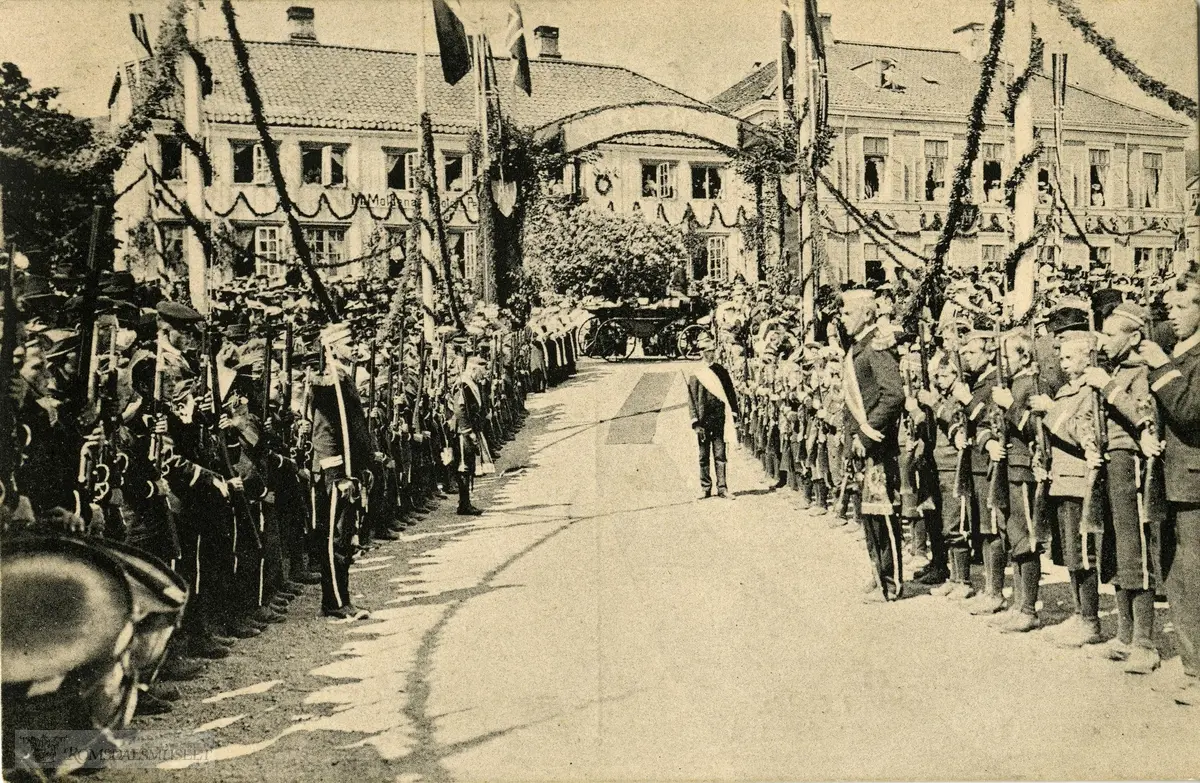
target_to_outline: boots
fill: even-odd
[[[957,573],[951,588],[946,594],[947,598],[954,600],[966,600],[975,596],[975,591],[971,583],[970,575],[970,550],[964,547],[959,547],[951,550],[951,558],[952,568],[956,569]]]
[[[1004,570],[1006,555],[1002,541],[998,537],[989,539],[984,544],[985,592],[974,599],[967,607],[971,615],[987,615],[997,613],[1003,606]]]
[[[1136,590],[1131,597],[1133,626],[1131,649],[1123,668],[1126,673],[1137,674],[1149,674],[1159,667],[1161,660],[1154,641],[1154,596],[1152,590]]]

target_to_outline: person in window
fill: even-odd
[[[1104,194],[1100,183],[1092,183],[1091,188],[1090,204],[1094,207],[1101,207],[1105,206]]]
[[[658,188],[656,178],[654,174],[648,173],[644,178],[642,189],[642,193],[643,197],[657,198],[658,194]]]

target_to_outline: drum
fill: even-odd
[[[136,703],[137,671],[130,665],[130,652],[135,633],[133,596],[123,565],[111,555],[83,541],[62,537],[30,536],[5,541],[0,548],[0,581],[3,585],[0,613],[0,663],[2,667],[3,757],[5,770],[15,765],[55,767],[61,759],[49,757],[52,732],[67,730],[83,731],[121,727],[127,722]],[[66,743],[78,750],[80,742]]]
[[[97,540],[94,545],[112,555],[122,564],[133,600],[132,615],[134,626],[134,636],[130,648],[130,663],[138,673],[139,682],[148,683],[152,681],[165,656],[169,640],[180,624],[188,595],[186,581],[155,556],[127,544],[109,540]]]

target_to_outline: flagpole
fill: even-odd
[[[1026,176],[1016,189],[1014,201],[1014,246],[1018,246],[1033,236],[1035,228],[1036,162],[1031,168],[1034,176]],[[1017,261],[1013,285],[1013,318],[1020,319],[1033,305],[1036,283],[1037,253],[1032,251]],[[1032,91],[1026,88],[1019,95],[1014,108],[1014,160],[1020,160],[1034,148]],[[1017,68],[1021,68],[1028,62],[1032,49],[1032,0],[1015,0],[1013,15],[1015,36],[1012,58]],[[1007,278],[1007,268],[1002,272]]]
[[[782,0],[780,8],[780,49],[777,61],[777,106],[778,122],[782,125],[786,122],[787,112],[785,89],[785,66],[788,54],[788,48],[789,42],[786,37],[786,29],[784,23],[784,12],[790,10],[786,4],[788,0]]]
[[[495,301],[496,295],[494,284],[495,278],[492,253],[492,219],[490,195],[487,191],[490,186],[490,162],[488,77],[487,64],[489,54],[485,35],[481,32],[477,39],[477,63],[479,72],[478,81],[480,88],[480,120],[481,134],[480,157],[478,175],[479,245],[477,249],[480,259],[482,281],[481,292],[483,300],[489,302]]]
[[[797,228],[798,244],[798,273],[801,283],[802,325],[811,338],[813,328],[814,292],[811,278],[813,266],[812,262],[813,244],[811,240],[811,210],[806,202],[810,195],[806,186],[805,170],[811,163],[810,155],[817,108],[814,95],[810,100],[812,78],[808,26],[808,0],[797,0],[793,9],[793,26],[796,39],[796,67],[793,77],[794,112],[800,123],[797,149],[799,169],[798,176]],[[808,111],[803,111],[806,100],[809,104]]]
[[[202,314],[207,314],[209,308],[207,284],[209,262],[198,234],[194,231],[186,231],[185,236],[185,254],[188,277],[188,289],[192,307]],[[198,67],[194,59],[186,54],[179,56],[179,63],[182,67],[182,76],[184,100],[183,123],[185,131],[193,139],[201,139],[202,107],[202,97]],[[200,160],[187,145],[183,145],[185,189],[185,202],[190,212],[201,220],[206,220],[204,200],[204,184]],[[199,8],[195,0],[189,0],[187,11],[187,24],[189,41],[199,41]]]
[[[433,162],[425,159],[424,126],[423,118],[426,112],[426,50],[427,0],[419,0],[420,15],[416,77],[417,125],[421,176],[419,221],[417,227],[420,241],[423,323],[423,330],[427,346],[434,343],[435,329],[433,314],[434,302],[432,270],[431,266],[433,255],[432,238],[427,222],[432,220],[432,206],[424,177],[434,176]]]

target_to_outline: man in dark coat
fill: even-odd
[[[1143,341],[1136,352],[1148,366],[1150,388],[1160,407],[1165,431],[1164,463],[1168,518],[1162,535],[1167,543],[1162,570],[1184,674],[1179,690],[1173,694],[1176,702],[1183,704],[1200,704],[1200,482],[1196,478],[1200,470],[1200,274],[1193,270],[1181,278],[1175,291],[1168,292],[1165,298],[1170,321],[1178,339],[1169,357],[1157,343]]]
[[[873,602],[897,600],[902,595],[901,519],[898,513],[899,495],[899,421],[905,402],[902,379],[896,359],[887,351],[876,349],[872,344],[877,332],[874,294],[868,289],[844,291],[841,318],[846,334],[853,340],[844,363],[843,378],[847,448],[863,462],[862,515],[865,539],[878,587],[866,600]]]
[[[686,378],[692,426],[698,438],[701,491],[700,499],[708,498],[711,494],[713,481],[710,472],[710,464],[715,462],[717,497],[728,498],[727,473],[727,437],[732,437],[734,422],[739,413],[732,381],[727,370],[715,361],[715,347],[711,338],[706,335],[700,342],[702,365]]]

